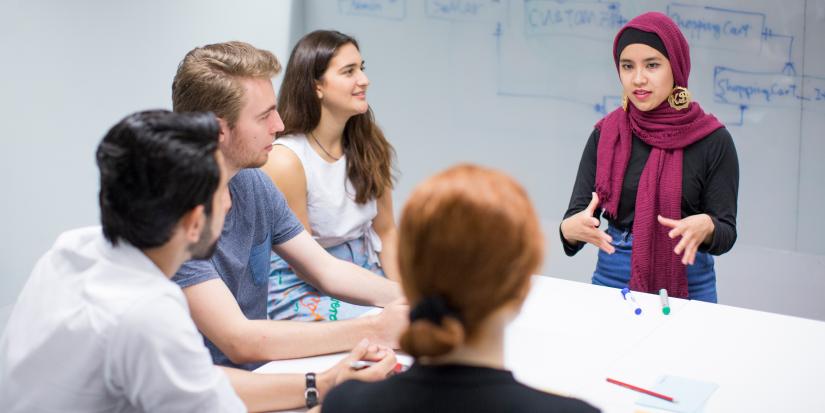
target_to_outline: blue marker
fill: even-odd
[[[625,287],[621,291],[624,301],[630,305],[633,310],[634,314],[639,315],[642,313],[642,310],[636,301],[629,288]]]

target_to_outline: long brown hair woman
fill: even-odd
[[[305,35],[293,49],[279,94],[278,107],[286,128],[279,134],[264,170],[284,194],[290,208],[320,245],[337,257],[354,263],[393,280],[398,280],[396,257],[397,241],[392,202],[394,150],[376,124],[366,96],[369,85],[357,40],[338,31],[320,30]],[[334,320],[351,318],[362,314],[367,308],[339,301],[322,293],[296,275],[281,257],[272,255],[268,312],[271,319]]]

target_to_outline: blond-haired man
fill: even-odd
[[[275,134],[284,128],[276,108],[276,100],[271,78],[280,71],[280,65],[273,54],[241,42],[228,42],[200,47],[189,52],[180,64],[173,83],[173,104],[175,112],[210,111],[217,115],[221,126],[219,147],[227,162],[231,178],[229,185],[232,202],[215,255],[209,260],[195,260],[185,263],[173,279],[184,289],[196,324],[205,337],[216,364],[252,369],[269,360],[307,356],[347,350],[364,338],[383,345],[394,345],[401,330],[406,326],[407,308],[401,301],[400,286],[350,263],[334,258],[316,243],[289,209],[283,196],[267,176],[257,169],[266,162]],[[272,249],[285,259],[314,286],[328,294],[350,302],[386,307],[380,315],[351,320],[317,323],[267,320],[266,309],[270,255]]]

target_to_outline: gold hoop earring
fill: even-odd
[[[628,99],[626,95],[623,94],[621,98],[621,106],[622,108],[626,113],[628,104]]]
[[[691,102],[692,99],[691,94],[687,88],[678,86],[673,89],[668,97],[668,103],[673,109],[680,110],[687,108]]]

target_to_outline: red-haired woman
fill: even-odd
[[[401,337],[401,348],[417,360],[409,370],[378,383],[344,382],[329,393],[322,407],[322,412],[520,412],[595,412],[595,408],[579,400],[552,395],[528,387],[516,381],[512,373],[503,367],[504,328],[519,312],[530,288],[530,278],[539,268],[543,259],[543,238],[537,217],[524,189],[511,178],[499,172],[477,166],[463,165],[449,169],[424,182],[415,189],[405,207],[400,224],[399,259],[404,292],[412,308],[409,327]]]

